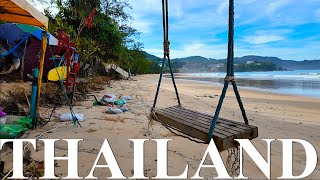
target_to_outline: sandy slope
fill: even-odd
[[[169,144],[168,167],[170,176],[181,174],[187,163],[190,165],[189,176],[193,176],[208,145],[198,144],[174,135],[156,122],[148,132],[148,114],[153,101],[158,75],[149,75],[136,77],[137,81],[127,81],[113,82],[112,88],[107,87],[104,91],[94,93],[100,97],[107,93],[113,93],[119,96],[123,94],[132,96],[134,100],[127,103],[131,112],[120,115],[106,115],[104,107],[92,107],[92,101],[81,102],[75,108],[75,112],[86,114],[87,120],[82,123],[83,128],[74,128],[71,124],[63,125],[58,129],[41,137],[44,138],[56,139],[70,138],[85,139],[80,145],[79,171],[81,176],[87,176],[104,139],[108,139],[124,175],[130,178],[133,168],[133,146],[127,139],[140,138],[146,139],[167,138],[175,139]],[[266,155],[266,145],[261,139],[295,138],[308,140],[320,152],[320,110],[320,99],[316,99],[294,96],[280,95],[240,89],[250,122],[259,127],[259,138],[253,141],[254,145],[259,149],[262,154]],[[222,87],[209,84],[191,81],[177,80],[183,105],[189,108],[212,114],[217,103]],[[242,122],[242,117],[232,91],[230,88],[220,116]],[[145,146],[145,176],[156,176],[156,147],[154,142],[147,142]],[[159,101],[158,108],[169,106],[176,104],[174,92],[169,79],[164,79]],[[275,142],[272,146],[272,178],[281,177],[282,167],[281,153],[282,153],[281,143]],[[294,172],[300,173],[304,168],[305,164],[304,150],[300,146],[294,145]],[[248,156],[245,156],[245,175],[254,178],[265,178],[263,174]],[[32,131],[25,135],[24,138],[34,138],[36,135],[62,124],[58,122],[52,122],[37,131]],[[33,159],[43,160],[43,146],[39,143],[37,152],[32,153]],[[57,175],[67,173],[66,162],[58,161]],[[95,175],[103,179],[110,175],[107,169],[98,169]],[[62,150],[57,150],[57,155],[66,155],[65,144],[60,142],[55,145]],[[215,170],[206,169],[201,172],[206,178],[215,177]],[[320,163],[309,179],[320,179]],[[56,117],[61,113],[68,112],[68,108],[64,107],[57,110]],[[5,161],[11,161],[10,156],[6,156]],[[226,161],[226,151],[222,155]],[[8,162],[5,170],[10,169]]]

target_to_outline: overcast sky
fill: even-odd
[[[308,59],[320,59],[320,0],[235,0],[235,56],[253,55],[270,56],[276,56],[283,59],[301,60]],[[199,55],[204,57],[221,59],[227,57],[227,46],[228,0],[169,0],[170,18],[170,28],[171,54],[172,58]],[[134,9],[127,11],[133,16],[134,20],[131,25],[141,32],[140,39],[143,44],[146,52],[162,57],[162,25],[161,0],[128,0]]]

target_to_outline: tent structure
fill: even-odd
[[[1,15],[0,20],[8,22],[13,22],[26,24],[35,26],[40,27],[46,29],[48,28],[48,18],[45,16],[35,8],[26,0],[1,0],[0,3],[0,13]]]
[[[28,81],[27,74],[32,74],[32,69],[37,68],[39,64],[39,53],[41,49],[42,34],[44,30],[38,27],[23,24],[7,23],[4,24],[0,24],[0,40],[5,40],[7,43],[10,49],[14,48],[16,45],[16,43],[21,41],[21,39],[26,41],[21,43],[21,45],[14,51],[12,53],[14,57],[21,59],[21,64],[20,75],[23,80]],[[44,77],[46,77],[47,73],[51,70],[52,66],[52,61],[48,59],[53,56],[51,50],[54,52],[57,48],[58,44],[58,40],[53,36],[49,33],[47,33],[48,41],[48,45],[51,49],[47,48],[44,65]],[[26,36],[29,38],[24,38]],[[25,46],[26,42],[28,44]]]
[[[8,22],[21,23],[40,27],[44,29],[46,32],[48,29],[48,18],[45,16],[35,8],[26,0],[1,0],[0,3],[0,20],[3,21]],[[39,68],[37,96],[36,110],[39,109],[39,103],[42,81],[43,71],[47,42],[47,36],[43,36],[42,43],[41,48],[42,46],[42,49],[40,59]]]

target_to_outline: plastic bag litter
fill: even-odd
[[[106,108],[106,112],[110,114],[120,114],[124,112],[120,109],[116,107],[109,106]]]
[[[130,111],[129,110],[126,105],[121,105],[119,109],[120,109],[124,112]]]
[[[103,96],[102,100],[107,103],[113,103],[115,101],[116,97],[115,95],[111,94],[107,94]]]
[[[60,115],[60,121],[73,121],[73,115],[72,117],[71,113],[68,113]],[[81,122],[85,121],[85,116],[82,114],[75,114],[75,115],[77,118],[79,122]]]
[[[33,125],[32,124],[32,119],[28,117],[23,117],[25,118],[21,118],[16,120],[11,123],[13,124],[20,125],[26,128],[27,128],[31,129]]]
[[[5,117],[0,117],[0,124],[6,124],[6,117],[4,116]]]
[[[14,139],[20,135],[24,132],[28,130],[29,129],[22,127],[24,126],[19,125],[15,125],[8,124],[4,125],[0,125],[0,139]]]
[[[120,99],[113,102],[115,103],[113,104],[118,105],[122,105],[126,104],[126,100]]]
[[[132,100],[131,96],[121,96],[121,98],[119,99],[126,100]]]
[[[116,99],[115,98],[117,97],[113,94],[106,94],[105,97],[110,98]]]

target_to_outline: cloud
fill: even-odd
[[[150,49],[147,48],[145,49],[144,50],[149,53],[158,57],[163,57],[163,49],[150,48]]]
[[[244,37],[243,41],[253,44],[265,44],[271,42],[279,41],[285,39],[285,37],[278,35],[258,35],[256,36],[248,36]]]
[[[225,2],[220,3],[217,9],[217,13],[220,14],[221,14],[225,13],[228,9],[229,2],[227,1],[223,1]]]
[[[183,45],[185,46],[175,48],[171,48],[171,58],[178,58],[192,56],[214,57],[223,57],[223,58],[227,57],[227,44],[220,44],[216,45],[201,43],[190,43],[192,44]],[[146,51],[159,57],[163,57],[163,50],[161,49],[145,49]]]
[[[316,18],[320,18],[320,9],[318,9],[315,14],[316,14]]]
[[[303,45],[303,47],[285,47],[287,46],[279,47],[274,47],[264,46],[256,45],[258,46],[253,46],[250,48],[240,48],[240,47],[235,49],[235,57],[239,57],[247,55],[270,56],[276,56],[282,59],[287,60],[306,60],[319,59],[318,49],[320,48],[319,44],[310,43],[310,44]]]
[[[269,15],[273,15],[279,10],[289,4],[291,0],[277,0],[275,1],[270,3],[267,7],[266,11]]]
[[[161,11],[162,10],[160,1],[148,0],[138,0],[140,1],[134,0],[129,0],[130,5],[133,7],[133,11],[135,14],[144,15],[142,14],[146,15],[151,14],[160,13]]]
[[[141,17],[136,16],[134,19],[134,23],[131,24],[131,26],[139,31],[140,33],[147,34],[152,32],[152,26],[155,24],[151,22],[153,21],[143,21]]]
[[[288,34],[292,32],[292,30],[290,29],[274,29],[270,30],[259,30],[254,33],[254,35],[250,35],[244,36],[242,40],[250,44],[266,44],[272,42],[280,41],[286,39]]]
[[[205,57],[226,56],[226,51],[227,45],[225,41],[225,43],[221,43],[220,44],[221,40],[216,38],[209,39],[205,39],[201,41],[198,40],[202,38],[189,39],[185,40],[177,38],[178,39],[172,38],[171,43],[170,50],[171,54],[170,52],[172,58],[186,57],[189,56],[203,56]],[[145,51],[159,57],[163,57],[163,50],[162,37],[158,37],[158,39],[152,39],[151,42],[154,42],[152,46],[145,46],[144,52]]]

